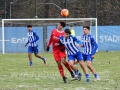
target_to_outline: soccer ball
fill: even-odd
[[[67,17],[69,15],[69,11],[67,9],[63,9],[61,10],[61,14],[63,17]]]

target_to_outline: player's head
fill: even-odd
[[[83,30],[85,35],[88,35],[90,28],[89,26],[83,26]]]
[[[73,28],[72,24],[71,26],[70,24],[70,30],[74,29]]]
[[[58,30],[59,30],[63,29],[66,25],[66,23],[65,22],[61,22],[58,24],[58,28],[57,26]]]
[[[32,29],[32,25],[27,25],[28,31],[31,31]]]
[[[64,31],[65,33],[64,32],[64,37],[67,38],[70,36],[71,32],[70,30],[66,28]]]

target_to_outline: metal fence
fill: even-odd
[[[22,18],[61,18],[62,16],[60,14],[61,9],[66,8],[68,9],[70,13],[68,17],[69,18],[98,18],[98,25],[119,25],[120,19],[120,13],[119,15],[120,9],[120,1],[118,0],[0,0],[0,16],[1,20],[3,18]]]

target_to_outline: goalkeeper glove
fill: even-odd
[[[46,51],[48,52],[50,48],[51,47],[47,46]]]

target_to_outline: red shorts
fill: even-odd
[[[66,52],[64,52],[66,51],[62,52],[59,50],[53,50],[53,53],[55,61],[60,61],[62,57],[63,58],[66,58]]]

